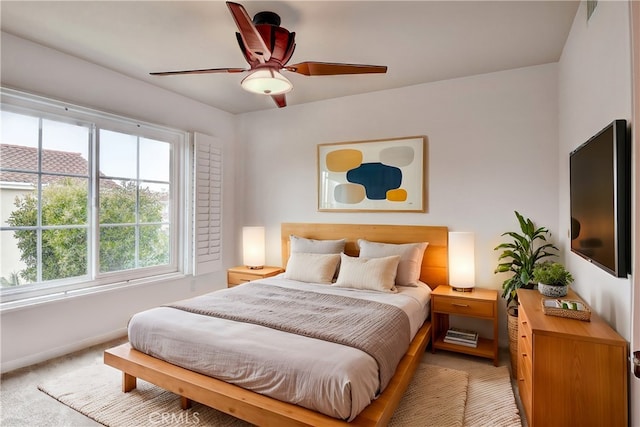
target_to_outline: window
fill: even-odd
[[[189,242],[179,231],[187,230],[188,216],[179,207],[189,206],[189,151],[187,133],[146,124],[77,107],[60,106],[53,101],[16,96],[13,104],[11,93],[3,98],[1,115],[0,154],[0,287],[3,302],[70,291],[97,285],[122,283],[174,273],[186,273]]]
[[[171,259],[170,242],[171,219],[170,170],[170,147],[169,143],[101,129],[99,133],[99,148],[98,162],[99,166],[98,193],[99,206],[98,261],[100,273],[128,270],[143,267],[168,265]]]
[[[2,261],[0,279],[3,287],[87,276],[89,209],[89,188],[90,169],[88,158],[92,130],[89,125],[65,123],[6,111],[2,111],[2,136],[0,150],[0,198],[2,202]]]

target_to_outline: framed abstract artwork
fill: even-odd
[[[321,144],[318,145],[318,211],[352,211],[425,212],[425,137],[416,136],[390,139]]]

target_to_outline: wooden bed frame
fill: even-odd
[[[181,406],[184,410],[191,405],[191,401],[196,401],[253,424],[261,426],[319,426],[351,425],[356,426],[383,426],[387,425],[407,388],[431,338],[431,323],[427,320],[420,329],[398,366],[395,374],[385,391],[356,417],[352,422],[348,423],[293,404],[286,403],[180,367],[147,355],[134,349],[127,343],[105,351],[103,362],[123,372],[123,392],[128,392],[136,388],[136,378],[142,379],[181,396]],[[357,240],[361,238],[375,242],[400,243],[429,242],[423,261],[420,279],[433,288],[447,283],[448,271],[447,260],[448,228],[438,226],[334,224],[282,223],[281,230],[283,267],[289,258],[289,238],[290,234],[313,239],[347,239],[345,254],[358,256]]]

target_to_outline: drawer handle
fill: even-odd
[[[529,322],[525,321],[522,321],[521,324],[523,325],[525,325]]]
[[[527,357],[527,354],[526,353],[522,353],[522,357]]]
[[[450,303],[454,306],[459,307],[469,307],[469,305],[468,304],[454,303]]]
[[[252,280],[246,279],[240,279],[241,282],[249,282]]]

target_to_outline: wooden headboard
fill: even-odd
[[[448,285],[448,228],[443,226],[393,225],[345,224],[313,223],[281,223],[281,232],[282,263],[285,269],[290,253],[290,235],[320,240],[346,239],[345,254],[358,257],[359,249],[356,241],[360,238],[375,242],[400,244],[405,243],[429,242],[423,258],[420,280],[434,288],[439,285]]]

